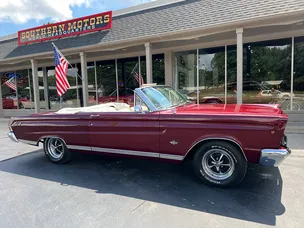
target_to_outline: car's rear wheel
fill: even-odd
[[[52,137],[44,140],[44,151],[46,155],[52,162],[57,163],[66,163],[70,161],[71,159],[71,153],[68,149],[65,143],[62,139],[56,137]]]
[[[205,184],[225,188],[234,186],[240,183],[243,179],[246,173],[247,169],[247,162],[244,157],[242,153],[238,147],[228,142],[224,141],[211,141],[201,145],[197,150],[193,158],[193,164],[194,170],[196,174]]]

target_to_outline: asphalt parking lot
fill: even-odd
[[[304,144],[304,134],[298,134],[288,133],[289,145],[293,152],[279,168],[269,168],[251,165],[243,183],[235,189],[220,189],[208,187],[200,183],[194,175],[190,164],[178,165],[168,163],[151,161],[109,157],[98,155],[77,154],[72,162],[64,165],[55,165],[48,161],[41,149],[11,142],[5,135],[7,131],[6,123],[0,123],[0,200],[0,228],[16,227],[20,228],[43,227],[95,227],[117,228],[122,227],[130,228],[145,227],[234,227],[304,227],[303,209],[304,201]]]

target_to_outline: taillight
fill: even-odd
[[[281,141],[281,146],[285,147],[286,149],[287,145],[287,137],[284,133],[284,135]]]

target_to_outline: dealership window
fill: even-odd
[[[165,71],[164,54],[155,54],[153,55],[152,56],[152,67],[153,83],[157,83],[159,85],[165,85]],[[141,61],[141,73],[144,79],[145,84],[146,82],[146,56],[142,56],[140,57]]]
[[[97,79],[97,67],[96,62],[88,62],[87,65],[88,84],[89,101],[89,105],[93,105],[97,103],[98,100],[96,98],[97,94],[98,96]]]
[[[198,79],[199,91],[199,103],[225,103],[225,47],[215,47],[217,48],[199,49],[199,75]]]
[[[138,76],[141,75],[143,79],[143,83],[146,83],[146,68],[145,56],[136,57],[113,60],[91,62],[87,63],[89,91],[89,104],[91,105],[109,102],[123,102],[132,105],[134,104],[134,89],[139,87]],[[153,82],[160,84],[164,84],[164,54],[160,55],[153,55]],[[116,77],[116,68],[117,70],[117,80]]]
[[[197,92],[197,53],[196,49],[191,51],[181,52],[177,52],[175,55],[175,61],[174,65],[175,69],[174,86],[174,88],[183,94],[188,96],[191,99],[196,100]]]
[[[142,71],[141,64],[141,60],[140,62],[139,57],[135,57],[133,58],[119,59],[118,62],[118,75],[119,101],[122,102],[126,103],[132,106],[134,105],[134,89],[138,88],[139,86],[139,75]],[[145,81],[145,77],[143,77],[144,82]]]
[[[28,68],[23,70],[11,71],[1,73],[1,86],[3,106],[4,109],[33,109],[33,104],[31,101],[32,95],[31,82],[32,84],[31,76],[31,72]]]
[[[232,104],[236,103],[237,91],[237,64],[236,45],[230,45],[232,46],[208,48],[178,53],[175,56],[175,73],[174,84],[175,88],[186,94],[190,99],[195,101],[199,100],[200,103],[219,103],[217,102]],[[243,75],[243,103],[255,103],[257,104],[280,103],[285,110],[290,109],[291,95],[291,39],[286,39],[282,40],[276,40],[244,44]],[[197,97],[197,89],[200,93]],[[196,54],[198,52],[198,60]]]
[[[184,52],[176,53],[175,56],[175,70],[174,87],[179,91],[187,96],[191,100],[201,103],[225,103],[225,57],[225,47],[216,47],[212,48],[202,49]]]
[[[71,107],[78,107],[79,105],[78,94],[77,87],[79,90],[79,88],[81,84],[79,86],[79,79],[77,82],[77,70],[76,65],[72,65],[74,66],[69,66],[67,73],[67,76],[70,87],[62,96],[62,98],[59,97],[57,92],[56,81],[55,68],[53,67],[48,67],[47,73],[47,77],[48,85],[45,85],[48,87],[49,99],[49,103],[48,105],[44,99],[44,95],[43,76],[42,69],[38,69],[40,93],[40,107],[43,108],[47,107],[49,105],[50,110],[59,110],[60,108]]]
[[[248,103],[267,104],[276,103],[282,104],[282,109],[287,109],[290,102],[291,90],[291,38],[286,39],[266,41],[244,44],[244,57],[243,61],[244,65],[243,90],[243,103]]]
[[[115,60],[108,60],[106,61],[100,61],[88,63],[88,74],[89,96],[89,104],[91,105],[104,103],[111,102],[116,102],[117,98],[114,94],[116,90],[116,75]]]
[[[157,54],[152,56],[152,65],[153,83],[157,83],[159,85],[165,85],[165,69],[164,54]]]
[[[304,110],[304,37],[298,37],[294,39],[294,61],[293,82],[293,90],[292,101],[287,108],[294,110]]]
[[[229,104],[233,104],[237,103],[237,93],[236,95],[237,87],[237,60],[236,45],[230,45],[232,46],[227,46],[227,88],[226,103]]]

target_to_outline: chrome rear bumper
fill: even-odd
[[[19,141],[18,140],[12,131],[9,131],[11,132],[7,132],[9,133],[7,134],[10,139],[14,142],[18,143]]]
[[[264,166],[270,166],[277,167],[291,154],[291,150],[289,148],[283,149],[264,149],[261,151],[261,155],[259,163]]]

